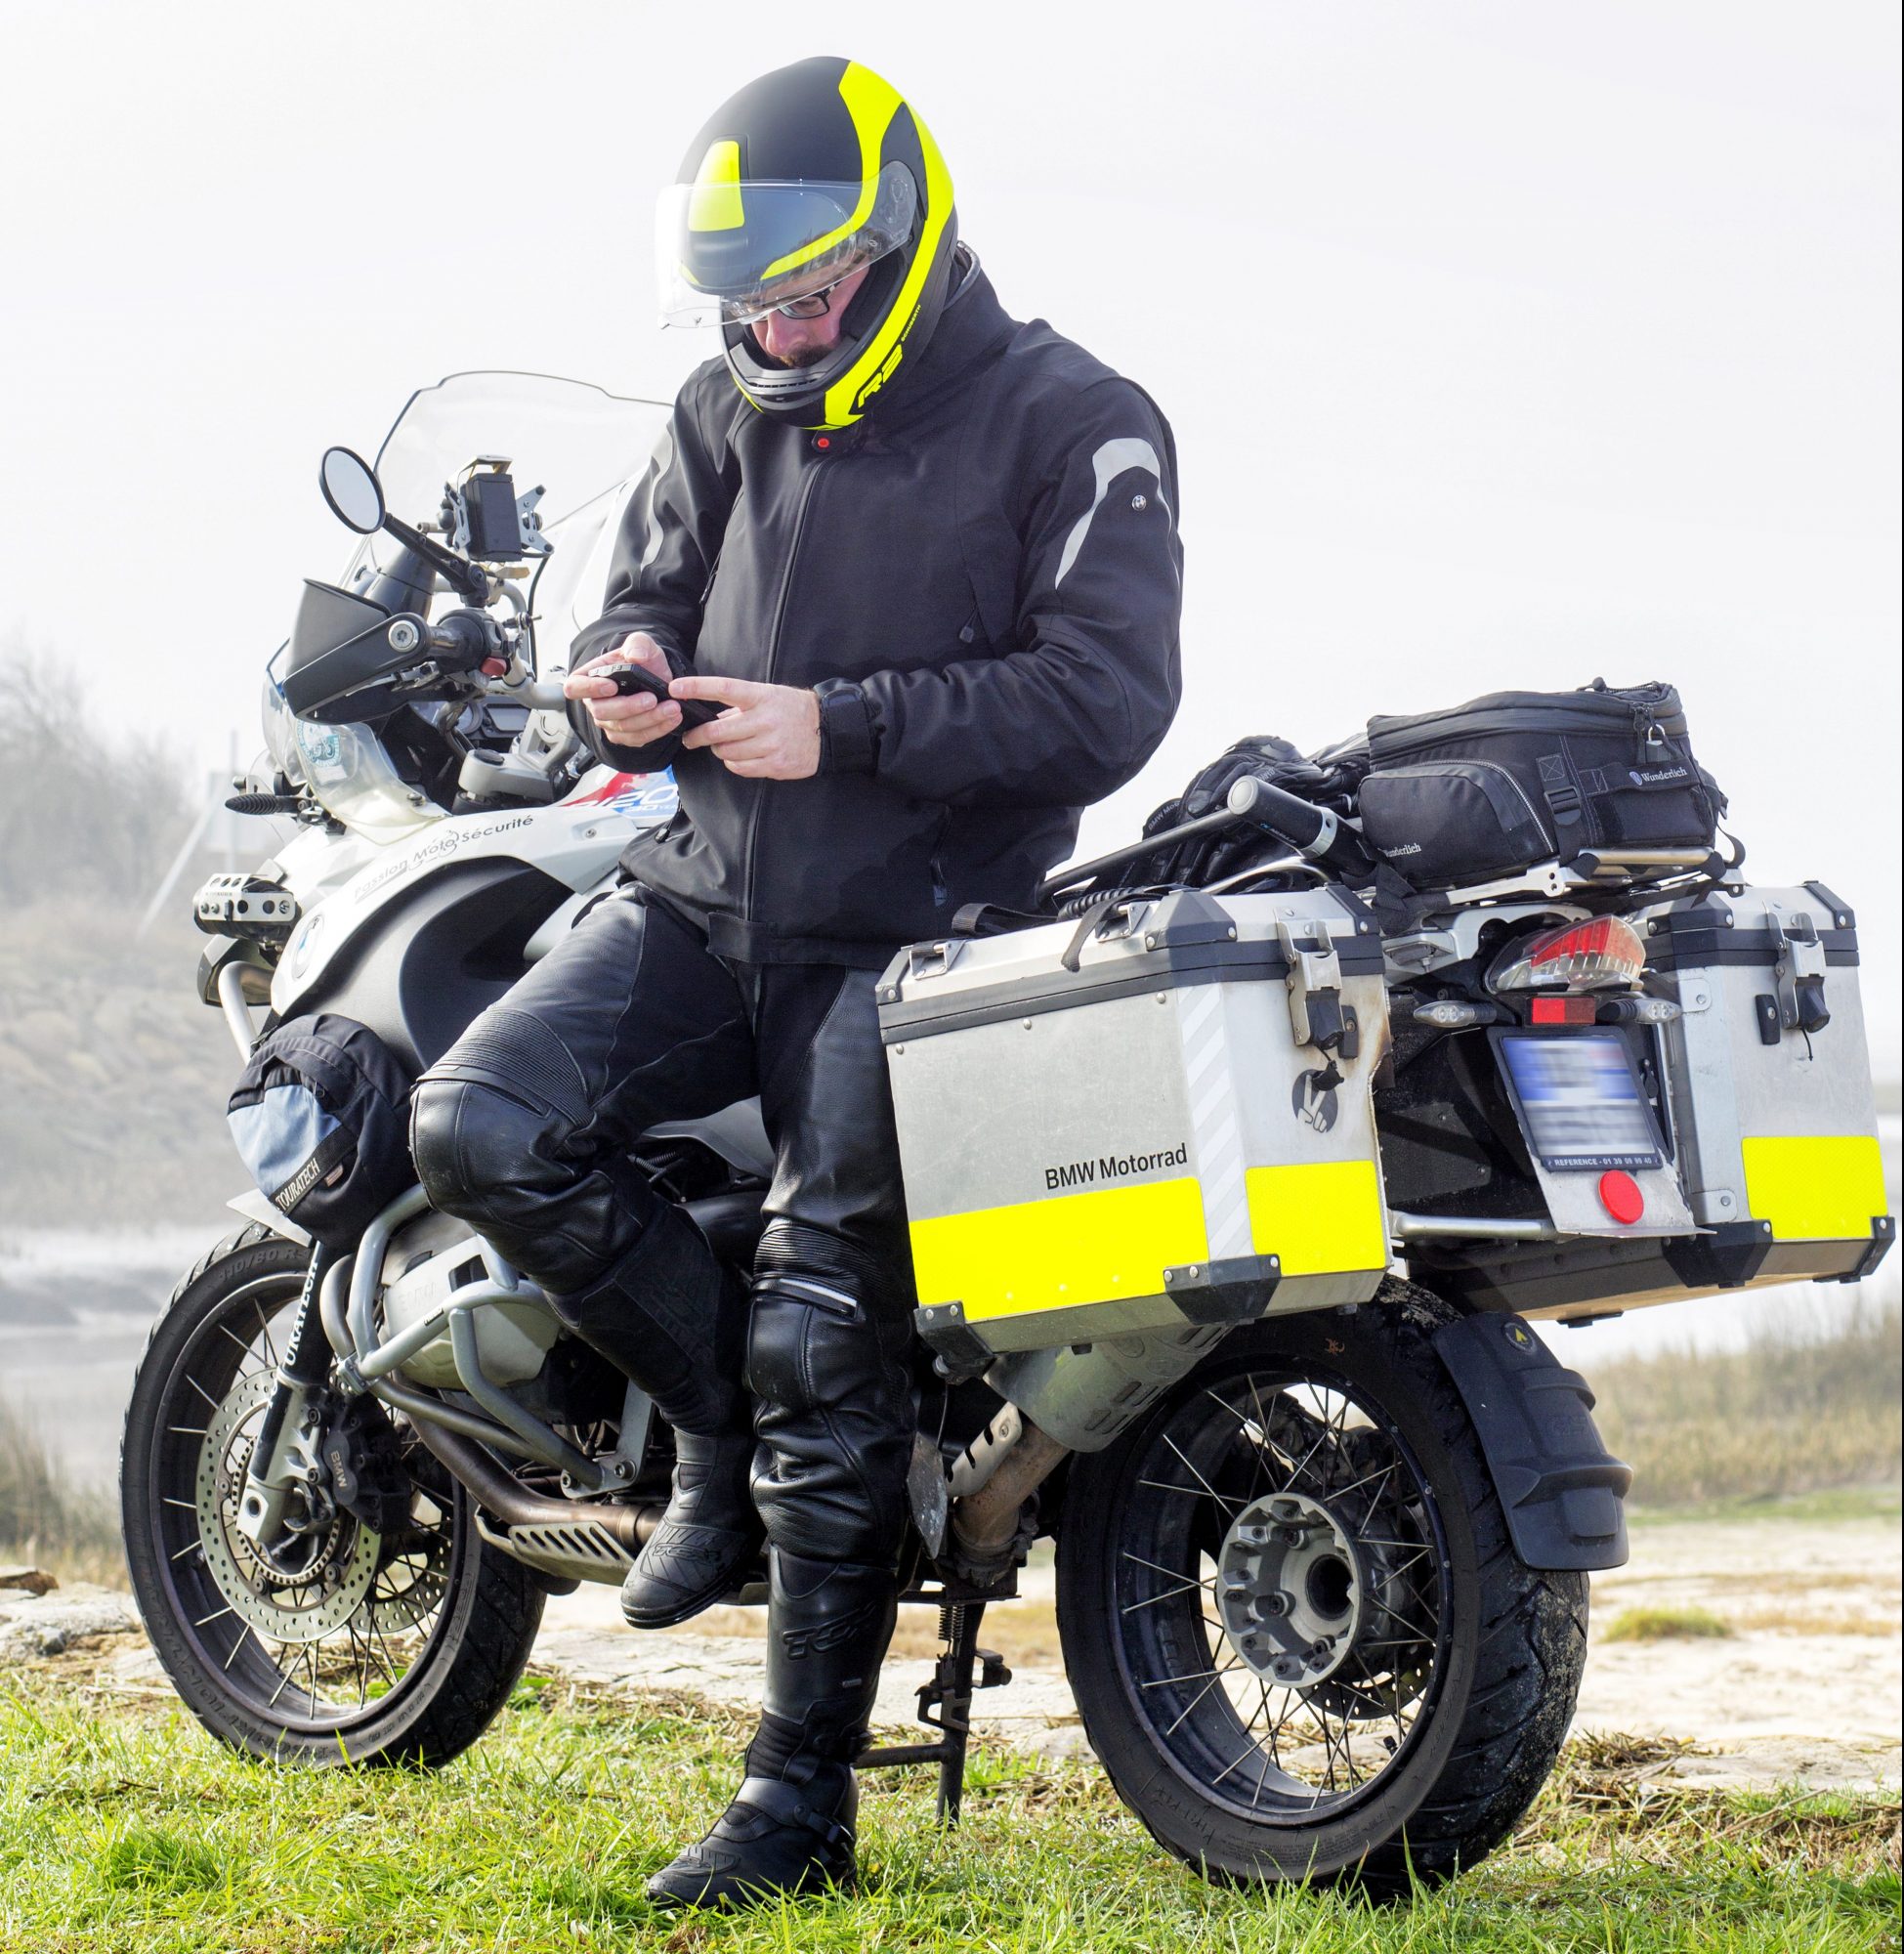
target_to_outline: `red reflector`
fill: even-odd
[[[1644,1197],[1635,1179],[1626,1171],[1612,1170],[1602,1174],[1598,1184],[1598,1192],[1601,1203],[1612,1219],[1622,1225],[1629,1225],[1639,1220],[1644,1212]]]
[[[1530,1021],[1534,1024],[1566,1025],[1574,1026],[1594,1024],[1596,1016],[1597,1002],[1591,996],[1558,996],[1554,997],[1536,997],[1531,1003]]]

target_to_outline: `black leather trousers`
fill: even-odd
[[[714,1255],[696,1231],[656,1220],[663,1204],[626,1156],[637,1136],[658,1122],[703,1117],[757,1092],[777,1158],[755,1267],[743,1368],[765,1455],[755,1464],[754,1496],[773,1546],[807,1558],[890,1566],[902,1541],[913,1412],[904,1357],[910,1332],[908,1266],[893,1118],[869,972],[825,965],[751,965],[714,956],[692,924],[630,888],[604,903],[472,1027],[416,1086],[411,1135],[419,1173],[436,1206],[475,1226],[556,1300],[640,1296],[644,1253],[667,1233],[671,1298],[719,1295]],[[724,1367],[740,1340],[709,1326],[699,1348],[684,1331],[675,1371]],[[699,1284],[679,1267],[684,1233],[707,1258]],[[628,1345],[638,1353],[651,1326],[629,1323]],[[671,1408],[635,1362],[624,1367]]]

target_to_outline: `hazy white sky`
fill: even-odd
[[[333,573],[346,542],[316,497],[316,457],[333,440],[370,450],[411,388],[461,367],[516,365],[666,397],[704,347],[653,324],[650,205],[707,111],[752,73],[812,52],[848,54],[883,71],[919,106],[949,157],[966,234],[1018,317],[1043,316],[1149,387],[1177,430],[1188,555],[1183,714],[1147,775],[1086,825],[1102,845],[1245,730],[1320,743],[1375,711],[1417,710],[1498,686],[1674,679],[1762,880],[1822,875],[1860,905],[1880,1061],[1897,1067],[1898,848],[1898,17],[1894,4],[1379,4],[894,10],[842,0],[800,21],[644,3],[247,6],[0,3],[7,84],[0,176],[0,531],[9,546],[0,618],[72,669],[77,712],[137,714],[215,761],[235,723],[251,747],[258,664],[285,631],[302,575]]]

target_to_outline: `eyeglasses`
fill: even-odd
[[[772,309],[782,316],[796,319],[809,319],[825,316],[829,312],[832,293],[843,280],[838,280],[819,291],[789,301]]]
[[[864,267],[857,266],[821,289],[775,306],[740,305],[730,317],[733,323],[754,323],[773,313],[794,319],[811,319],[825,316],[829,312],[833,294]]]

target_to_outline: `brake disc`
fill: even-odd
[[[194,1488],[200,1546],[213,1580],[230,1608],[262,1637],[285,1644],[314,1643],[337,1633],[364,1602],[378,1571],[380,1540],[345,1513],[334,1514],[328,1526],[303,1538],[308,1563],[296,1573],[275,1569],[235,1526],[252,1446],[248,1426],[260,1417],[276,1381],[270,1372],[260,1371],[235,1381],[210,1421],[200,1447]]]

